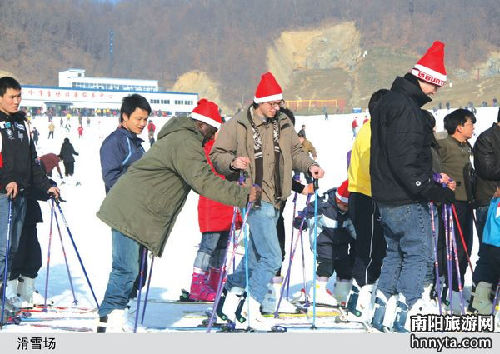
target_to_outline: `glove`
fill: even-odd
[[[450,189],[446,187],[442,187],[436,184],[435,184],[426,190],[421,193],[428,201],[440,202],[445,203],[455,203],[456,199],[455,198],[455,193]]]
[[[293,227],[297,229],[300,229],[301,224],[302,225],[302,229],[303,231],[307,230],[307,222],[304,221],[302,224],[303,218],[302,216],[298,216],[294,219],[293,223]]]

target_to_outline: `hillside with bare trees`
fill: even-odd
[[[187,72],[203,72],[212,81],[205,86],[217,89],[227,107],[235,107],[240,103],[250,100],[261,73],[270,69],[278,72],[290,98],[325,98],[342,95],[351,106],[364,104],[371,91],[381,85],[387,86],[395,75],[409,68],[435,39],[446,42],[446,63],[451,80],[478,94],[470,94],[480,101],[498,95],[500,32],[498,0],[369,0],[255,0],[251,1],[227,0],[122,0],[114,4],[89,0],[1,0],[0,5],[0,70],[13,73],[25,84],[57,85],[57,71],[72,67],[84,67],[89,75],[157,79],[164,89],[182,86],[178,81]],[[113,55],[109,54],[109,39],[111,30],[113,34]]]

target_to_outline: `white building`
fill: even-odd
[[[120,110],[123,97],[135,93],[139,93],[147,99],[154,111],[161,111],[169,115],[178,115],[183,116],[189,114],[196,105],[198,100],[198,93],[172,92],[159,92],[158,81],[154,80],[143,80],[116,78],[85,77],[85,69],[69,69],[63,72],[59,72],[59,87],[53,87],[24,85],[22,92],[22,107],[30,108],[32,112],[40,109],[44,112],[51,108],[57,111],[62,111],[73,108],[94,110],[102,109]]]

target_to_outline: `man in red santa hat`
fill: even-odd
[[[243,311],[249,308],[248,313],[242,314],[249,319],[249,326],[261,330],[268,326],[261,314],[260,307],[268,290],[268,284],[281,266],[282,257],[276,231],[276,225],[281,206],[291,193],[292,181],[292,170],[303,172],[315,178],[322,178],[324,173],[317,163],[303,151],[293,125],[288,116],[280,112],[280,105],[283,98],[281,88],[271,72],[263,74],[256,90],[253,102],[247,109],[246,114],[233,118],[223,126],[210,154],[215,169],[229,180],[237,180],[240,174],[246,174],[246,185],[256,184],[262,187],[262,199],[253,205],[248,216],[248,222],[251,234],[248,247],[248,268],[249,278],[247,299],[249,306],[243,306]],[[226,284],[227,296],[220,300],[225,303],[221,310],[228,318],[233,319],[241,296],[246,286],[245,273],[245,262],[241,262],[234,273],[229,276]]]
[[[444,43],[436,41],[406,75],[395,79],[389,92],[383,96],[373,110],[371,125],[372,134],[370,156],[370,168],[372,195],[379,208],[387,246],[387,254],[384,259],[379,280],[372,325],[381,331],[385,330],[383,323],[388,299],[392,296],[397,296],[396,318],[390,326],[393,331],[402,332],[407,331],[410,315],[418,311],[417,301],[421,298],[425,279],[432,261],[432,241],[431,216],[430,201],[446,203],[453,203],[455,199],[453,191],[442,186],[433,180],[431,147],[432,137],[432,123],[421,107],[425,104],[432,101],[431,96],[445,84],[447,78],[444,62]]]

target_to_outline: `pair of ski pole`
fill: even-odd
[[[49,235],[49,241],[47,261],[47,267],[45,287],[44,311],[46,311],[47,305],[48,281],[49,277],[50,261],[50,256],[52,236],[52,227],[53,217],[55,218],[58,231],[61,242],[61,245],[66,265],[68,275],[74,300],[73,302],[76,306],[77,302],[75,295],[68,263],[66,253],[63,244],[62,239],[62,235],[60,230],[59,223],[56,212],[54,206],[54,204],[57,208],[72,244],[79,262],[88,284],[92,295],[96,303],[97,308],[99,309],[99,305],[91,283],[88,274],[84,265],[76,244],[74,240],[73,235],[70,229],[67,221],[61,208],[59,199],[51,197],[51,219]]]

